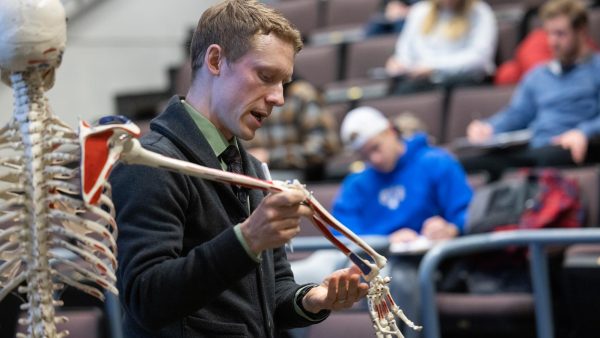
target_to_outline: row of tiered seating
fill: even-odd
[[[296,25],[309,44],[326,44],[347,42],[363,38],[362,29],[371,17],[384,7],[385,1],[381,0],[281,0],[271,4],[271,5],[285,15],[290,21]],[[496,13],[500,22],[507,22],[519,20],[524,16],[526,12],[544,2],[540,0],[519,1],[515,0],[486,0],[492,7]]]
[[[348,110],[354,105],[361,105],[371,106],[379,110],[392,119],[403,112],[411,112],[425,123],[428,132],[434,139],[436,144],[443,144],[450,143],[465,135],[465,131],[468,123],[475,119],[488,117],[501,109],[509,103],[514,90],[514,86],[493,86],[464,87],[458,87],[451,90],[439,90],[404,96],[388,96],[379,98],[357,101],[353,103],[343,103],[333,104],[328,107],[340,123]]]

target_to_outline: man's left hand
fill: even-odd
[[[568,131],[553,138],[552,143],[560,146],[564,149],[570,150],[573,161],[577,164],[580,164],[584,162],[587,151],[588,145],[588,140],[585,134],[581,130],[573,129]]]
[[[308,312],[317,313],[322,310],[338,310],[350,308],[356,302],[366,296],[368,289],[368,284],[360,281],[361,276],[360,271],[357,266],[338,270],[329,275],[320,285],[310,290],[301,301],[303,306]]]

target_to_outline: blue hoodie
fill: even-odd
[[[466,176],[460,164],[446,151],[428,145],[426,135],[418,134],[410,140],[405,140],[406,150],[391,173],[380,173],[370,166],[361,172],[350,175],[343,180],[342,187],[333,205],[333,215],[358,235],[388,235],[401,228],[407,227],[419,232],[424,221],[433,216],[440,216],[458,227],[461,233],[465,222],[467,208],[473,194],[467,182]]]

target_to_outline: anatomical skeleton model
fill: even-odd
[[[27,1],[3,0],[0,10],[0,67],[3,82],[12,86],[14,93],[14,109],[10,121],[0,129],[0,301],[12,292],[17,291],[27,296],[20,308],[28,313],[19,323],[27,327],[27,334],[18,337],[66,337],[68,331],[58,332],[56,325],[68,319],[55,315],[55,307],[62,305],[56,296],[65,283],[100,299],[104,298],[101,287],[116,294],[115,281],[116,225],[114,219],[114,208],[109,196],[110,186],[104,181],[94,204],[85,204],[81,198],[80,169],[80,142],[76,133],[52,114],[44,92],[53,86],[55,69],[60,65],[66,41],[66,19],[64,10],[59,0]]]
[[[100,286],[115,294],[116,245],[115,241],[117,228],[114,219],[114,207],[110,199],[110,185],[105,180],[117,159],[129,164],[140,164],[174,171],[210,180],[273,192],[299,188],[306,193],[306,202],[314,211],[312,221],[321,232],[358,267],[370,285],[368,296],[370,312],[377,337],[404,337],[395,323],[395,315],[413,329],[419,330],[394,303],[388,288],[390,278],[378,276],[387,260],[338,221],[298,182],[267,181],[205,167],[163,156],[143,149],[137,139],[139,128],[120,117],[108,117],[100,120],[100,125],[93,127],[84,122],[80,123],[79,136],[51,113],[44,91],[52,87],[55,70],[60,64],[65,45],[65,23],[64,10],[58,0],[5,0],[0,15],[0,67],[4,81],[12,85],[15,105],[12,119],[0,132],[0,301],[16,288],[28,296],[21,308],[28,311],[27,318],[19,322],[28,328],[26,337],[66,337],[68,332],[57,332],[56,325],[67,318],[55,316],[55,307],[62,304],[54,295],[65,283],[103,300]],[[361,248],[373,261],[363,259],[332,234],[328,227],[332,227]],[[65,251],[77,258],[66,257]],[[93,281],[93,286],[82,282]]]

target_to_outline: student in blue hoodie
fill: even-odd
[[[444,240],[453,238],[462,233],[468,205],[473,194],[459,161],[442,149],[428,145],[426,135],[421,133],[405,140],[382,113],[372,107],[360,107],[348,112],[341,126],[341,136],[344,143],[359,154],[367,166],[364,170],[346,177],[333,207],[333,215],[358,235],[388,235],[391,243],[415,241],[422,236],[432,240]],[[392,281],[391,290],[400,307],[413,320],[419,321],[419,299],[417,271],[421,255],[397,255],[390,261]],[[419,334],[411,330],[406,330],[407,337]]]
[[[462,167],[450,154],[440,148],[428,146],[426,134],[419,133],[408,140],[402,139],[397,131],[382,113],[371,107],[360,107],[348,113],[341,126],[341,136],[345,144],[358,153],[367,165],[363,171],[349,175],[343,182],[340,192],[334,204],[333,211],[334,216],[359,235],[389,235],[391,242],[404,242],[416,239],[421,235],[433,240],[449,239],[456,236],[462,232],[467,208],[472,194]]]

